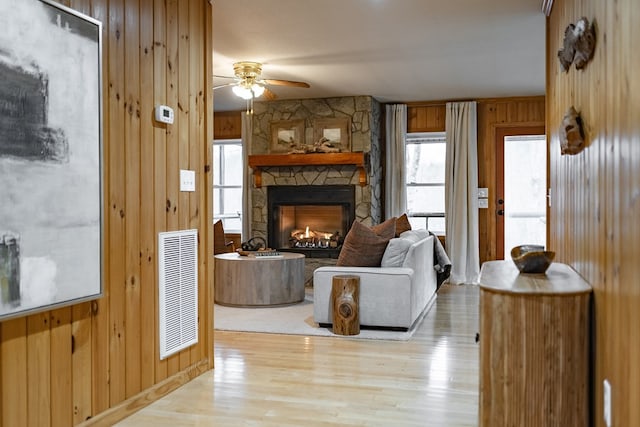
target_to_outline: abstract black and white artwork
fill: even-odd
[[[0,137],[0,320],[96,298],[102,294],[102,206],[101,165],[102,128],[101,23],[56,3],[40,0],[0,0]]]

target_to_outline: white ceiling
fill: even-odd
[[[281,99],[317,98],[339,96],[371,95],[382,102],[402,102],[515,96],[543,95],[545,88],[545,19],[540,0],[213,0],[214,14],[214,75],[233,76],[233,63],[239,61],[263,62],[263,78],[307,81],[312,88],[268,87]],[[245,101],[233,95],[230,86],[214,91],[214,111],[243,110]],[[233,81],[214,78],[214,86]]]

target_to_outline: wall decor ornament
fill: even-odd
[[[335,118],[318,118],[313,121],[314,137],[314,145],[329,152],[351,152],[351,121],[350,117],[337,117]]]
[[[563,71],[567,72],[573,63],[577,69],[583,69],[592,58],[595,50],[596,39],[595,28],[593,24],[590,24],[587,18],[583,17],[575,23],[577,24],[570,24],[565,30],[565,34],[563,44],[563,48],[558,51],[558,57]]]
[[[584,135],[582,118],[572,105],[565,114],[560,129],[560,138],[561,154],[576,154],[580,152],[584,149]]]
[[[97,298],[102,295],[102,71],[102,23],[49,0],[0,0],[0,142],[0,277],[0,320]]]
[[[299,120],[293,120],[277,121],[270,123],[271,133],[271,139],[269,148],[269,152],[273,154],[284,154],[289,153],[292,149],[294,147],[304,144],[305,134],[305,122],[304,118]]]

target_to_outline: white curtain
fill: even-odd
[[[242,229],[241,240],[246,241],[251,237],[252,207],[251,201],[252,175],[251,170],[248,165],[248,157],[251,153],[252,133],[252,121],[253,115],[248,113],[242,112],[242,134],[241,132],[243,160],[243,179],[242,202]]]
[[[477,134],[477,110],[475,102],[446,103],[446,175],[445,179],[446,231],[446,246],[452,265],[449,282],[454,284],[477,283],[479,274],[479,238],[477,189],[478,185]]]
[[[407,130],[407,106],[403,104],[386,105],[386,152],[385,191],[385,215],[386,219],[399,216],[406,212],[406,187],[405,180],[406,174],[405,145],[405,141]]]

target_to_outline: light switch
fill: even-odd
[[[488,188],[478,188],[478,198],[488,198],[489,196],[489,192]]]
[[[180,170],[180,191],[191,192],[195,192],[195,171],[189,170]]]
[[[484,209],[488,209],[488,199],[486,198],[479,198],[478,201],[478,208]]]

